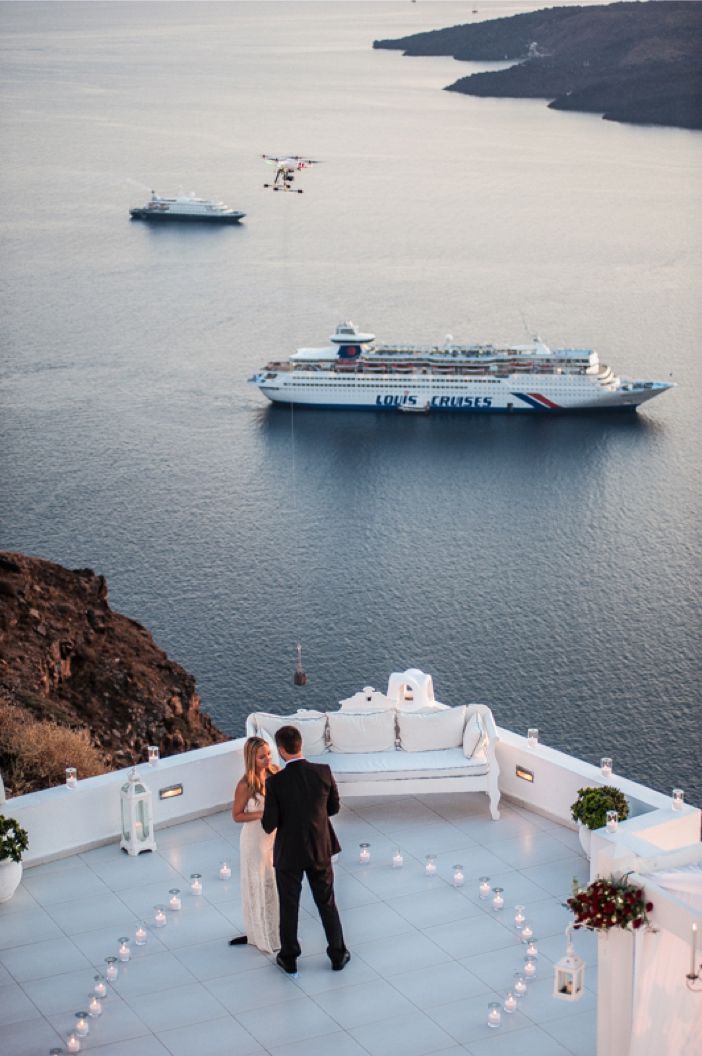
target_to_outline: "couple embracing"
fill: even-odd
[[[302,879],[306,876],[326,934],[328,955],[334,970],[342,970],[351,958],[345,945],[334,893],[334,880],[331,857],[341,850],[329,818],[339,812],[339,794],[329,766],[309,763],[302,754],[302,737],[296,726],[283,726],[275,733],[276,746],[285,765],[281,770],[272,765],[270,748],[262,738],[249,738],[244,745],[245,774],[236,787],[232,812],[234,820],[243,824],[241,836],[241,896],[246,935],[231,940],[232,946],[248,942],[269,953],[277,952],[276,963],[288,974],[297,975],[297,959],[301,953],[297,932]]]

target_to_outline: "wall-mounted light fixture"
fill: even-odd
[[[162,800],[173,798],[183,795],[183,784],[176,784],[159,789],[159,799]]]

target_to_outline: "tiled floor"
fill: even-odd
[[[335,824],[345,850],[336,866],[337,898],[352,959],[343,973],[332,972],[324,952],[325,940],[308,890],[304,891],[299,933],[303,950],[297,979],[285,976],[267,957],[251,947],[228,947],[227,940],[242,929],[238,891],[238,829],[225,812],[158,832],[158,852],[131,860],[112,845],[26,871],[22,886],[11,901],[0,906],[0,1032],[2,1056],[37,1056],[65,1043],[76,1012],[85,1008],[95,972],[104,970],[104,958],[117,952],[117,937],[132,934],[140,919],[150,928],[147,945],[133,948],[80,1050],[104,1056],[423,1056],[595,1056],[595,944],[589,934],[576,934],[576,947],[589,965],[585,998],[570,1005],[551,996],[553,963],[565,952],[564,928],[570,918],[560,903],[569,893],[573,876],[586,881],[589,870],[570,831],[506,803],[499,823],[490,822],[484,795],[430,795],[416,798],[350,799]],[[517,1011],[492,1030],[486,1024],[488,1002],[503,999],[525,950],[513,925],[514,904],[522,903],[539,941],[538,971]],[[181,887],[183,906],[162,929],[152,928],[153,905],[166,903],[170,887]],[[479,898],[477,878],[484,874],[505,891],[506,905],[500,914]],[[188,877],[195,870],[205,877],[202,898],[190,895]],[[452,866],[460,861],[467,879],[463,888],[452,887]],[[424,875],[424,854],[437,853],[438,876]],[[360,841],[371,843],[371,863],[359,865],[356,852]],[[225,857],[233,861],[232,881],[218,879],[219,863]],[[390,868],[395,846],[404,851],[403,869]]]

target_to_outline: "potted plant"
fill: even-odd
[[[0,815],[0,903],[7,901],[11,898],[19,884],[22,876],[22,854],[27,849],[29,840],[27,831],[14,819]]]
[[[598,786],[579,789],[577,799],[571,806],[571,816],[579,825],[580,842],[589,859],[590,837],[591,831],[605,826],[607,818],[607,811],[612,810],[617,811],[620,821],[625,820],[629,814],[629,804],[623,792],[614,786]]]

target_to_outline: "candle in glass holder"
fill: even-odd
[[[404,858],[400,848],[396,848],[393,854],[392,859],[392,867],[396,869],[403,867],[404,863]]]
[[[527,943],[533,938],[533,930],[529,924],[526,922],[521,930],[521,941]]]
[[[119,945],[118,950],[118,957],[121,962],[125,962],[129,961],[131,954],[128,937],[120,937],[118,940]]]
[[[672,809],[676,811],[682,811],[684,804],[684,791],[678,788],[672,789]]]
[[[150,766],[154,766],[158,764],[160,756],[159,746],[152,745],[147,747],[147,756],[148,762]]]
[[[488,1004],[488,1010],[487,1023],[490,1028],[498,1028],[501,1024],[501,1017],[500,1004],[496,1002],[492,1002]]]
[[[512,1014],[516,1011],[518,1003],[513,993],[509,990],[505,998],[503,1006],[505,1013]]]
[[[527,992],[527,984],[521,971],[516,971],[514,975],[513,991],[516,997],[520,998],[524,997]]]
[[[88,1013],[85,1011],[75,1012],[75,1033],[80,1037],[86,1037],[89,1033],[90,1030]]]
[[[135,944],[140,946],[146,944],[148,939],[148,932],[144,922],[140,922],[135,931]]]
[[[94,993],[89,999],[87,1011],[89,1016],[92,1018],[98,1018],[102,1013],[102,1003]]]
[[[481,899],[486,900],[490,895],[492,891],[489,877],[481,877],[479,880],[479,895]]]
[[[613,768],[613,763],[612,758],[608,757],[602,757],[600,765],[602,776],[605,778],[609,778],[612,776]]]
[[[430,854],[425,856],[425,874],[428,876],[433,876],[437,874],[436,855]]]
[[[66,1049],[68,1053],[76,1053],[80,1051],[81,1047],[80,1038],[73,1032],[68,1035],[66,1042]]]
[[[104,959],[106,964],[105,977],[108,982],[113,982],[118,978],[119,972],[117,957],[113,956],[109,956]]]
[[[530,748],[534,748],[538,745],[539,737],[539,732],[537,728],[529,728],[527,735],[528,745]]]
[[[75,789],[77,785],[77,769],[73,767],[68,767],[65,772],[66,776],[66,785],[68,788]]]
[[[182,907],[182,901],[179,889],[169,889],[169,897],[168,908],[173,911],[180,911]]]
[[[107,988],[104,977],[99,974],[94,976],[94,984],[93,993],[99,998],[104,998],[107,994]]]
[[[526,919],[524,911],[525,907],[522,905],[515,905],[515,915],[514,920],[515,926],[517,930],[521,930],[526,922]]]
[[[526,955],[529,957],[534,958],[538,957],[538,946],[536,938],[531,938],[528,942],[526,948]]]
[[[224,881],[228,881],[231,877],[232,871],[230,864],[228,860],[223,860],[220,865],[219,874],[220,879]]]
[[[369,843],[364,842],[359,844],[359,863],[364,865],[369,863],[371,856],[370,847]]]
[[[193,895],[200,896],[203,890],[203,886],[202,875],[198,873],[192,873],[190,876],[190,888]]]
[[[465,877],[463,870],[463,866],[460,864],[453,865],[453,887],[460,887],[464,885]]]
[[[493,892],[492,907],[494,911],[501,911],[504,906],[503,888],[499,887],[494,887]]]
[[[617,810],[608,810],[606,814],[606,830],[611,833],[617,831],[618,825],[618,820],[619,816]]]
[[[527,979],[530,979],[534,977],[537,971],[537,966],[535,960],[529,957],[525,959],[523,971]]]
[[[167,925],[167,919],[165,911],[165,907],[161,905],[154,906],[154,925],[159,928]]]

